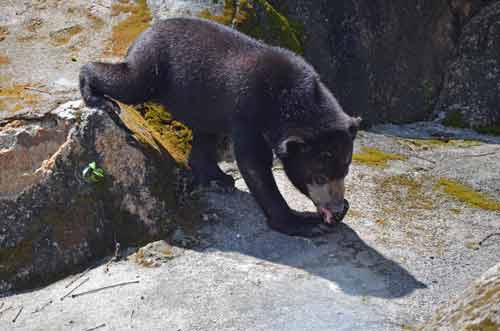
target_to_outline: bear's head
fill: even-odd
[[[325,119],[318,118],[312,123],[303,125],[302,130],[295,130],[281,139],[275,151],[282,162],[286,173],[291,182],[305,195],[311,199],[326,223],[330,224],[343,219],[349,207],[347,202],[344,198],[345,189],[344,180],[348,173],[352,158],[354,141],[362,118],[355,118],[345,114],[333,95],[321,84],[315,86],[315,101],[321,100],[321,111],[310,113],[323,117],[319,114],[326,114]]]

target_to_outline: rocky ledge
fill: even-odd
[[[80,101],[67,103],[37,119],[13,119],[0,124],[0,232],[0,293],[10,290],[33,287],[47,282],[113,250],[116,242],[126,245],[142,243],[159,237],[172,229],[172,219],[176,212],[175,186],[177,165],[167,152],[156,145],[147,144],[114,123],[106,113],[98,110],[85,108]]]

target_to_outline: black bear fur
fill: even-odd
[[[229,186],[235,185],[233,179],[221,171],[217,164],[216,151],[216,137],[222,134],[231,135],[239,169],[252,194],[263,210],[271,228],[290,235],[311,236],[320,235],[331,230],[319,215],[300,214],[291,210],[278,190],[272,172],[273,150],[283,162],[287,175],[296,187],[315,202],[319,211],[332,215],[339,221],[345,216],[348,204],[343,198],[343,187],[338,189],[335,204],[342,200],[343,206],[330,214],[328,201],[315,201],[317,195],[311,194],[309,184],[324,185],[329,181],[336,181],[342,185],[351,161],[354,137],[360,121],[347,115],[334,97],[321,81],[315,70],[301,57],[285,49],[269,46],[227,27],[206,20],[191,18],[173,18],[157,22],[138,37],[129,49],[123,62],[113,63],[92,62],[83,66],[80,73],[80,89],[84,102],[89,106],[118,112],[119,108],[113,99],[130,105],[153,101],[164,105],[173,116],[193,129],[193,146],[189,161],[197,183],[207,185],[214,180]],[[336,190],[334,186],[325,187],[324,195],[334,196],[330,189]]]

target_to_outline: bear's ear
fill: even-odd
[[[280,142],[277,147],[275,151],[278,156],[279,157],[283,157],[287,156],[294,144],[305,144],[305,141],[301,138],[297,136],[289,136]]]
[[[352,117],[351,119],[351,123],[349,127],[349,132],[353,140],[355,138],[358,130],[362,121],[362,118],[360,117]]]

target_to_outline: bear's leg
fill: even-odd
[[[212,182],[225,188],[230,188],[234,187],[234,181],[233,177],[224,173],[219,167],[217,163],[217,135],[205,133],[197,131],[194,131],[192,148],[188,162],[193,172],[195,181],[195,185],[206,187],[211,186]]]
[[[272,171],[272,166],[273,156],[272,151],[265,140],[260,134],[255,132],[247,125],[240,125],[235,131],[233,135],[234,147],[238,166],[243,177],[254,197],[263,210],[267,218],[268,225],[275,230],[290,235],[296,236],[313,237],[321,235],[331,231],[331,228],[324,225],[321,217],[315,214],[308,214],[295,212],[290,209],[278,189]]]

